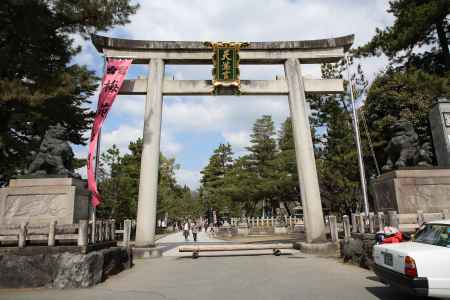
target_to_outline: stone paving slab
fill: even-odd
[[[30,290],[0,290],[0,300],[54,300],[58,299],[71,300],[122,300],[126,299],[139,300],[168,299],[207,300],[255,299],[260,300],[291,299],[314,300],[335,299],[408,300],[410,296],[385,286],[376,280],[374,274],[370,271],[342,263],[334,259],[316,257],[304,254],[276,256],[271,255],[207,257],[196,259],[177,257],[164,257],[159,259],[137,260],[135,267],[110,278],[105,282],[91,289],[73,290],[50,290],[46,289]]]

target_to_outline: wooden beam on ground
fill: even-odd
[[[212,95],[213,87],[211,80],[164,80],[163,87],[163,93],[166,96],[181,95]],[[241,89],[242,95],[288,95],[288,88],[286,80],[241,80]],[[322,94],[339,93],[343,93],[343,80],[339,79],[312,79],[304,78],[304,84],[306,93]],[[124,95],[145,95],[147,92],[147,79],[125,80],[119,94]],[[231,90],[225,90],[220,94],[225,95],[233,95]]]
[[[289,249],[293,249],[293,244],[281,243],[274,244],[233,244],[211,245],[197,245],[181,246],[178,248],[179,252],[207,252],[228,251],[235,251],[256,250],[260,250]]]

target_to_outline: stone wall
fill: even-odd
[[[65,288],[87,288],[99,283],[110,276],[132,267],[132,256],[129,248],[114,247],[84,254],[67,252],[59,253],[45,253],[43,252],[34,254],[17,252],[16,253],[0,254],[0,288],[28,288],[32,287]]]
[[[373,245],[375,244],[375,234],[352,234],[352,238],[345,240],[341,240],[340,243],[341,256],[344,260],[344,262],[349,262],[351,263],[367,269],[370,269],[373,263],[372,252]]]

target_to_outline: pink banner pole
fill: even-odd
[[[102,83],[97,110],[92,129],[89,147],[89,152],[87,164],[88,187],[92,195],[91,199],[93,208],[93,212],[95,215],[95,209],[101,202],[101,197],[97,188],[96,177],[99,163],[100,153],[100,136],[99,136],[101,128],[124,81],[129,67],[132,61],[131,59],[125,59],[121,60],[117,59],[108,59],[106,69]],[[96,165],[93,166],[94,153],[96,153]]]

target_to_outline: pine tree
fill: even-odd
[[[89,128],[93,115],[86,107],[89,103],[88,99],[96,90],[98,78],[84,66],[73,64],[72,59],[82,49],[73,45],[72,34],[80,34],[86,38],[92,33],[98,30],[105,31],[115,26],[127,23],[130,15],[136,11],[137,6],[129,4],[129,0],[108,1],[60,0],[0,0],[0,173],[8,178],[23,171],[32,158],[33,151],[36,151],[48,126],[60,123],[68,129],[68,140],[75,144],[84,144],[83,133]]]
[[[388,12],[392,13],[396,18],[393,25],[383,29],[377,29],[376,34],[369,43],[358,49],[359,53],[365,55],[374,55],[381,51],[396,62],[413,66],[428,71],[441,73],[450,71],[449,37],[450,25],[448,18],[450,11],[450,1],[446,0],[398,0],[394,1],[390,1]],[[422,53],[414,53],[413,50],[423,46],[427,46]]]
[[[247,149],[249,152],[248,158],[250,163],[249,168],[255,173],[255,187],[259,194],[260,195],[259,200],[266,211],[275,211],[279,204],[277,200],[277,180],[278,176],[276,166],[274,165],[278,150],[275,135],[275,130],[273,121],[270,115],[263,115],[261,118],[257,119],[254,125],[250,140],[251,144]]]
[[[210,157],[208,165],[201,171],[202,176],[201,181],[202,186],[200,192],[200,196],[206,209],[211,208],[220,211],[226,209],[231,210],[233,207],[230,197],[224,192],[224,188],[225,176],[231,168],[233,163],[231,144],[226,144],[220,144],[218,148],[214,150],[214,154]]]
[[[291,119],[289,116],[283,123],[281,129],[278,134],[278,142],[279,152],[274,160],[273,165],[276,169],[273,180],[276,181],[277,190],[276,195],[280,203],[300,201],[300,192],[296,157],[292,123]],[[289,210],[288,205],[283,206]]]

